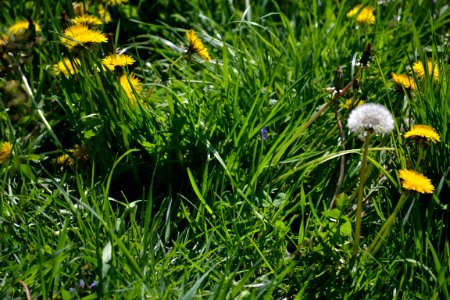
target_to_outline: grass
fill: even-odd
[[[68,50],[60,41],[65,28],[83,5],[73,8],[71,1],[2,1],[0,15],[2,35],[15,22],[29,17],[42,28],[9,35],[1,45],[0,73],[1,79],[0,142],[11,141],[13,151],[0,167],[0,297],[4,299],[95,299],[100,298],[201,299],[301,299],[305,298],[386,299],[449,299],[450,274],[448,227],[449,160],[448,47],[448,22],[450,13],[445,2],[364,1],[375,10],[375,24],[360,24],[345,15],[358,3],[347,1],[281,2],[263,1],[246,7],[246,2],[222,1],[131,1],[116,6],[103,3],[112,18],[96,29],[111,36],[106,43]],[[356,207],[364,143],[346,128],[350,110],[340,106],[348,98],[383,104],[393,115],[396,127],[389,135],[372,135],[368,151],[362,200],[361,241],[354,253]],[[430,179],[436,190],[431,194],[420,194],[403,189],[397,172],[402,169],[415,169]],[[433,126],[441,140],[422,149],[415,141],[402,136],[414,123]],[[185,31],[193,28],[212,56],[210,61],[184,56],[188,47]],[[137,62],[114,72],[103,69],[101,59],[117,49],[125,51]],[[410,71],[415,61],[432,59],[439,71],[439,81],[434,81],[428,69],[423,79]],[[395,86],[390,73],[410,74],[419,87],[415,93]],[[332,96],[328,91],[337,67],[342,66],[347,93]],[[119,84],[120,75],[132,73],[140,80],[141,91],[136,86],[128,96]],[[79,70],[73,74],[55,74],[52,66],[66,56]],[[373,49],[367,68],[357,65],[369,42]],[[93,2],[85,9],[98,17],[98,3]],[[267,139],[260,133],[267,128]]]

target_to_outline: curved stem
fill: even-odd
[[[370,130],[366,130],[366,136],[364,146],[364,150],[361,165],[360,179],[358,195],[356,215],[355,230],[354,236],[353,251],[353,256],[357,255],[359,251],[359,245],[361,232],[362,214],[362,202],[365,180],[365,174],[367,162],[367,158],[369,145],[372,132]]]
[[[406,194],[402,194],[402,195],[397,204],[394,210],[378,233],[375,238],[372,242],[367,252],[371,255],[373,256],[377,252],[384,241],[387,237],[394,223],[397,214],[407,199]]]
[[[338,179],[336,186],[336,189],[331,202],[328,210],[332,210],[335,205],[336,199],[340,191],[340,190],[343,180],[345,169],[345,155],[342,155],[340,161],[340,171]],[[345,139],[343,125],[338,113],[337,106],[337,102],[335,102],[334,105],[334,111],[336,119],[338,124],[340,135],[341,150],[345,152],[345,148],[344,139]]]

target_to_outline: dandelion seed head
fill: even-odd
[[[347,126],[350,132],[353,132],[357,134],[363,134],[367,131],[373,131],[378,134],[387,134],[391,132],[395,127],[394,119],[390,111],[380,104],[372,103],[366,103],[359,106],[352,110],[350,114],[347,122]]]

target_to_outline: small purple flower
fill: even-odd
[[[260,135],[263,140],[266,140],[268,136],[268,132],[266,126],[263,126],[261,130],[261,135]]]
[[[95,290],[97,287],[98,283],[99,282],[95,281],[89,286],[90,289]]]
[[[82,279],[80,279],[78,285],[78,286],[80,289],[84,289],[86,286],[86,284],[84,280]]]

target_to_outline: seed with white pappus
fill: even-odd
[[[357,107],[350,113],[347,124],[349,131],[358,134],[363,134],[367,131],[371,131],[380,134],[387,134],[391,132],[395,127],[394,119],[391,113],[387,108],[380,104],[372,103],[367,103]]]

